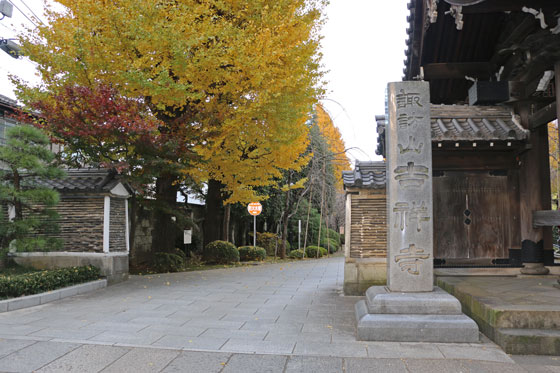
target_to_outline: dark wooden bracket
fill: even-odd
[[[529,126],[530,130],[534,131],[541,126],[545,125],[557,118],[557,105],[555,101],[537,111],[529,117]]]

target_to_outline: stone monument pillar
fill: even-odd
[[[388,126],[386,130],[387,160],[388,221],[389,227],[387,261],[388,268],[387,283],[389,290],[395,292],[410,292],[433,291],[433,220],[432,197],[432,160],[430,114],[429,83],[416,81],[412,82],[390,83],[388,87]]]
[[[373,286],[366,291],[366,299],[355,304],[358,340],[381,341],[454,342],[470,343],[479,341],[478,327],[475,322],[462,313],[459,300],[433,285],[433,228],[431,139],[429,83],[421,81],[406,81],[388,84],[388,126],[385,131],[387,150],[387,211],[388,217],[387,286]]]

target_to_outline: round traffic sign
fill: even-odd
[[[262,205],[258,202],[250,202],[247,207],[248,211],[250,214],[255,216],[259,215],[262,211]]]

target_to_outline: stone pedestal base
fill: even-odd
[[[458,300],[436,286],[433,292],[407,293],[396,293],[388,291],[387,287],[375,286],[368,289],[365,300],[358,302],[355,307],[357,326],[358,340],[371,341],[427,342],[470,343],[479,342],[479,332],[477,324],[461,312],[461,306]]]
[[[543,263],[523,263],[524,267],[520,270],[521,274],[528,275],[545,275],[549,273],[549,269],[545,267]]]

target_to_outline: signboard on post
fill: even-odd
[[[192,242],[192,230],[190,229],[188,230],[184,230],[184,244],[191,244]]]
[[[262,211],[262,205],[258,202],[253,202],[249,203],[247,208],[249,213],[254,216],[254,247],[256,247],[256,216],[258,216]]]
[[[247,208],[249,213],[254,216],[258,216],[262,211],[262,205],[258,202],[250,202]]]

